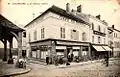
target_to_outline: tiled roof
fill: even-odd
[[[53,5],[53,6],[48,9],[39,16],[33,20],[24,27],[26,27],[33,22],[35,22],[33,21],[37,19],[49,11],[53,12],[62,16],[69,18],[78,22],[82,22],[81,23],[89,25],[90,23],[87,21],[86,21],[85,17],[82,16],[82,18],[80,14],[79,16],[73,14],[72,12],[68,12],[65,10]]]
[[[7,19],[2,15],[0,13],[0,25],[4,26],[11,29],[15,31],[25,31],[23,29],[17,26]]]

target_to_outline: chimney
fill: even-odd
[[[68,2],[66,5],[66,11],[69,12],[70,12],[70,4]]]
[[[80,12],[78,13],[82,12],[82,5],[78,5],[80,6],[77,6],[77,12]]]
[[[70,11],[74,14],[76,14],[75,10],[73,9]]]
[[[114,25],[112,25],[113,30],[114,29]]]
[[[101,16],[99,15],[97,15],[96,18],[100,19]]]

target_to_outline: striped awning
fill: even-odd
[[[102,46],[98,46],[94,45],[92,46],[98,51],[106,51]]]
[[[101,46],[107,51],[112,51],[112,49],[110,47],[106,46]]]

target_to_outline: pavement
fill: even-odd
[[[85,62],[83,62],[77,63],[73,62],[69,64],[71,65],[67,66],[65,64],[56,66],[54,65],[41,65],[41,62],[37,61],[32,61],[29,63],[27,64],[33,69],[28,73],[15,76],[12,77],[120,77],[120,68],[119,68],[120,66],[117,64],[120,64],[120,59],[112,58],[110,58],[109,65],[108,67],[104,66],[106,65],[102,63],[102,60],[97,60]]]
[[[0,69],[1,67],[0,72],[0,77],[4,77],[7,76],[5,77],[12,76],[19,75],[27,73],[31,71],[30,67],[29,66],[31,63],[33,67],[34,66],[35,68],[34,64],[39,64],[37,65],[41,68],[39,69],[48,69],[49,67],[49,70],[52,69],[56,68],[54,69],[59,68],[69,68],[73,67],[77,66],[75,67],[80,66],[84,66],[90,64],[101,63],[102,62],[102,58],[101,60],[97,60],[82,62],[77,63],[75,62],[71,62],[69,66],[67,66],[64,64],[56,66],[54,65],[46,65],[46,63],[38,61],[33,59],[34,60],[28,60],[27,64],[27,68],[26,69],[18,68],[15,67],[15,63],[13,64],[7,64],[7,62],[2,62],[4,61],[0,60]],[[112,61],[117,58],[110,58],[110,61]]]
[[[25,68],[17,68],[15,67],[15,63],[13,64],[7,64],[7,62],[2,62],[4,61],[0,60],[0,77],[7,77],[17,75],[24,74],[30,72],[31,70],[28,66]]]

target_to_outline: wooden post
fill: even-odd
[[[22,32],[19,32],[18,35],[18,58],[16,63],[16,67],[21,68],[26,68],[25,58],[23,58],[22,53]],[[21,66],[19,62],[19,61],[21,60],[23,64]]]
[[[7,61],[7,40],[5,38],[4,43],[4,54],[3,61]]]
[[[14,63],[12,57],[12,51],[11,50],[13,46],[12,45],[12,36],[9,41],[9,55],[8,64],[13,64]]]
[[[22,58],[22,32],[19,32],[18,35],[19,39],[18,40],[18,58]]]

